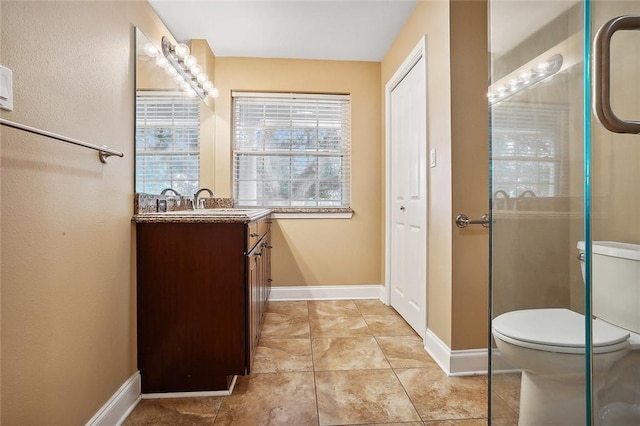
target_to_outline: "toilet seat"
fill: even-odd
[[[564,308],[553,308],[549,309],[531,309],[507,312],[496,317],[492,322],[492,331],[496,336],[509,343],[523,347],[545,351],[572,354],[584,354],[584,316]],[[593,353],[608,353],[624,349],[629,346],[629,332],[596,318],[592,323]]]

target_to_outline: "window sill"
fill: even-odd
[[[351,219],[354,213],[354,211],[350,208],[269,208],[272,212],[271,217],[274,219]]]

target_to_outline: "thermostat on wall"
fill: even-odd
[[[13,98],[12,77],[12,73],[11,69],[1,66],[0,67],[0,109],[11,111],[13,110]]]

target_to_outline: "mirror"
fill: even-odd
[[[213,160],[204,163],[202,152],[213,146],[214,131],[213,127],[214,119],[213,110],[210,105],[192,92],[186,92],[177,80],[175,71],[159,62],[159,58],[163,58],[159,46],[154,45],[140,30],[136,28],[136,66],[135,175],[135,193],[159,194],[165,189],[170,188],[180,195],[191,196],[202,186],[212,186],[211,182],[205,182],[205,175],[212,175]]]

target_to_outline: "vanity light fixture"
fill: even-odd
[[[208,96],[213,97],[217,97],[219,92],[198,63],[196,58],[190,54],[190,50],[188,46],[184,44],[173,45],[166,37],[162,37],[162,52],[158,51],[152,43],[147,43],[144,48],[145,53],[150,57],[156,59],[156,65],[164,69],[169,75],[174,77],[179,86],[189,95],[193,96],[198,95],[203,99]]]
[[[512,73],[490,86],[488,93],[489,104],[492,105],[509,97],[548,78],[555,74],[561,69],[563,62],[563,56],[559,54],[555,54],[547,60],[539,62],[530,68],[516,71]]]

